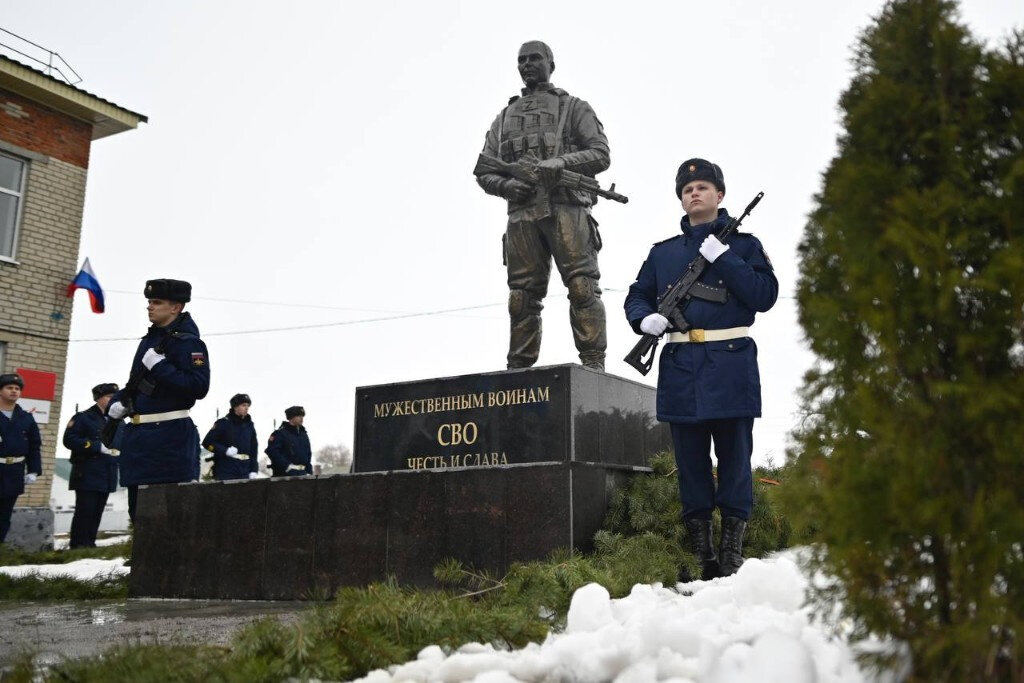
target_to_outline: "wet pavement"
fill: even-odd
[[[290,623],[296,620],[298,614],[312,608],[313,602],[297,602],[151,600],[126,600],[59,603],[0,602],[0,668],[9,665],[20,652],[33,651],[39,654],[38,663],[53,663],[65,658],[78,658],[98,654],[115,644],[185,643],[190,644],[227,644],[239,629],[265,616],[273,617]]]

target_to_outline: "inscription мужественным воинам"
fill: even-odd
[[[496,466],[544,462],[580,461],[643,466],[647,456],[666,444],[653,418],[649,387],[572,364],[363,387],[357,388],[355,472]]]

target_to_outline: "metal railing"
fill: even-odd
[[[7,50],[20,56],[43,68],[46,74],[52,77],[58,76],[71,86],[80,83],[82,79],[61,55],[1,27],[0,28],[0,52]],[[65,71],[69,72],[75,78],[73,80]]]

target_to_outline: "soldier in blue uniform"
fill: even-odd
[[[109,494],[116,491],[118,483],[118,450],[106,447],[100,440],[100,434],[105,423],[104,415],[113,395],[120,389],[115,383],[104,383],[93,387],[92,393],[95,404],[86,410],[75,414],[66,427],[63,437],[63,445],[71,451],[71,471],[69,488],[75,492],[75,511],[71,522],[70,548],[94,547],[102,516]]]
[[[296,476],[313,474],[311,460],[312,456],[310,443],[303,422],[305,413],[301,406],[291,406],[285,412],[287,421],[271,434],[265,453],[270,457],[273,476]]]
[[[197,479],[197,455],[200,449],[198,432],[189,415],[189,409],[209,392],[210,370],[207,349],[191,316],[182,309],[191,298],[191,286],[188,282],[170,279],[147,280],[144,294],[148,301],[147,310],[151,326],[140,342],[132,364],[132,374],[141,373],[144,378],[135,394],[127,397],[124,390],[115,394],[106,413],[113,420],[131,416],[131,421],[122,430],[120,465],[121,484],[128,488],[129,514],[134,522],[138,485],[183,482]],[[163,354],[155,349],[165,342]],[[130,414],[125,402],[134,409]]]
[[[9,529],[16,500],[24,491],[26,484],[33,484],[42,473],[41,458],[41,436],[34,418],[17,404],[25,383],[20,374],[0,374],[0,543],[4,542]]]
[[[217,420],[203,441],[203,447],[213,454],[213,475],[217,481],[258,478],[258,439],[253,422],[248,413],[251,405],[251,400],[248,395],[239,393],[230,398],[230,411],[226,416]]]
[[[654,245],[624,300],[626,317],[635,332],[658,336],[670,332],[658,364],[657,419],[671,424],[684,520],[690,548],[702,563],[703,579],[734,574],[742,563],[742,540],[753,503],[751,462],[753,419],[762,415],[756,344],[749,331],[757,312],[767,312],[777,300],[778,284],[772,265],[757,237],[737,232],[724,245],[714,235],[731,220],[725,209],[718,208],[726,191],[721,168],[703,159],[690,159],[679,166],[675,189],[686,215],[681,219],[682,234]],[[683,313],[694,329],[686,335],[673,329],[668,319],[657,313],[658,295],[679,278],[698,253],[711,263],[700,280],[706,285],[728,290],[725,303],[693,298]],[[712,540],[712,510],[717,506],[722,516],[722,535],[717,555]],[[716,490],[710,454],[712,440],[718,460],[718,484]]]

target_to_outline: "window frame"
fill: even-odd
[[[0,147],[0,155],[18,162],[22,165],[22,171],[20,179],[20,186],[16,192],[0,185],[0,193],[15,197],[17,202],[14,218],[13,235],[10,254],[5,254],[0,251],[0,261],[17,264],[17,252],[24,211],[26,189],[30,167],[30,160],[12,153]]]

